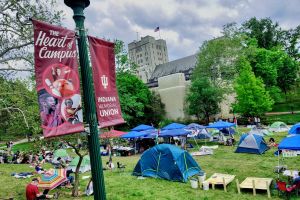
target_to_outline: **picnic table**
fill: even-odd
[[[215,185],[223,185],[225,193],[226,191],[227,193],[227,185],[233,181],[235,177],[235,175],[225,174],[218,173],[214,173],[211,177],[206,180],[205,182],[207,182],[212,185],[212,189],[215,189]]]
[[[267,190],[268,198],[271,198],[270,190],[270,186],[272,182],[272,178],[263,178],[251,177],[247,177],[240,185],[238,180],[236,180],[238,193],[240,194],[241,193],[240,190],[241,188],[248,189],[253,189],[253,194],[255,197],[256,193],[256,189],[265,190]]]

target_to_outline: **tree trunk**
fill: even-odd
[[[78,155],[79,157],[79,161],[76,167],[75,175],[75,179],[74,186],[72,191],[72,195],[73,197],[77,197],[78,195],[79,179],[79,170],[83,159],[83,155]]]

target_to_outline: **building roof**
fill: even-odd
[[[148,82],[148,86],[151,87],[155,87],[158,85],[157,80],[158,82],[158,78],[169,75],[177,73],[184,73],[185,75],[186,80],[189,80],[192,72],[196,65],[197,59],[197,54],[195,54],[190,56],[189,56],[176,60],[166,63],[157,65]]]

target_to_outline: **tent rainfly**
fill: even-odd
[[[293,125],[289,131],[288,133],[291,134],[300,134],[300,123],[296,123],[298,124]]]
[[[197,174],[203,174],[203,172],[197,163],[188,152],[178,148],[178,147],[168,144],[161,144],[153,147],[144,152],[141,157],[134,169],[133,175],[139,176],[143,176],[166,179],[171,181],[175,181],[186,182],[188,179],[190,177]]]
[[[85,156],[84,156],[81,164],[79,170],[80,173],[85,173],[83,172],[89,171],[91,170],[90,159],[91,158],[87,155]],[[74,158],[71,162],[68,167],[68,169],[73,171],[74,173],[76,170],[76,168],[79,161],[79,156],[78,156]]]
[[[289,128],[284,122],[280,122],[279,121],[275,122],[270,126],[269,131],[278,132],[284,132],[289,130]]]
[[[249,153],[258,154],[262,154],[269,149],[263,137],[255,134],[243,134],[240,139],[238,146],[235,152],[236,153]]]

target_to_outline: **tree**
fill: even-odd
[[[30,81],[12,80],[8,80],[0,76],[0,132],[0,136],[7,136],[14,137],[27,136],[30,134],[36,134],[41,132],[39,116],[39,109],[37,101],[37,95],[35,89],[28,89],[32,87],[32,82]]]
[[[84,156],[88,155],[87,136],[84,134],[78,133],[76,134],[66,135],[54,138],[47,138],[43,140],[40,140],[35,142],[37,145],[37,149],[41,149],[45,148],[50,149],[56,149],[58,148],[58,144],[65,144],[71,147],[79,158],[74,174],[75,174],[75,179],[74,186],[72,190],[72,196],[76,198],[79,194],[79,181],[80,183],[79,173],[80,167]]]
[[[241,69],[238,77],[236,78],[234,87],[236,92],[237,97],[236,98],[236,102],[233,106],[234,112],[239,113],[244,116],[261,116],[266,112],[271,110],[274,102],[271,98],[269,94],[265,89],[263,82],[260,78],[256,78],[254,73],[252,72],[250,64],[245,58],[241,58],[238,63],[239,68]]]
[[[62,11],[56,11],[55,6],[56,0],[52,0],[48,1],[44,0],[37,1],[25,0],[2,0],[0,4],[0,63],[3,67],[0,68],[0,71],[14,70],[15,71],[33,71],[33,54],[32,50],[33,46],[33,32],[31,23],[28,19],[31,18],[42,20],[54,24],[60,24],[61,19]],[[21,64],[17,62],[22,60],[21,65],[23,67],[16,67],[16,65]]]
[[[204,42],[200,49],[198,57],[198,61],[195,68],[193,72],[192,79],[197,79],[197,77],[208,77],[213,85],[217,87],[222,89],[226,89],[231,88],[231,84],[233,79],[237,73],[237,70],[235,66],[235,62],[242,53],[243,48],[239,37],[224,37],[217,38],[209,41]]]
[[[150,100],[149,104],[146,105],[145,110],[145,120],[147,123],[148,124],[153,124],[156,128],[162,120],[163,120],[166,113],[165,109],[165,105],[163,104],[161,100],[160,95],[153,91],[151,93]]]
[[[137,71],[136,70],[137,65],[129,60],[127,52],[125,49],[124,44],[121,40],[115,40],[115,51],[117,70],[117,85],[120,101],[122,113],[125,120],[130,127],[142,123],[157,125],[162,119],[165,113],[164,105],[161,101],[160,96],[154,92],[150,92],[149,88],[136,76]]]
[[[257,39],[256,40],[259,48],[271,49],[274,47],[278,46],[282,46],[284,45],[285,31],[282,30],[277,22],[275,23],[269,18],[264,18],[259,20],[255,17],[254,17],[249,20],[243,23],[242,25],[241,32],[247,35],[248,37]]]
[[[117,72],[117,85],[120,101],[121,106],[122,114],[125,120],[130,127],[143,123],[157,125],[164,115],[165,114],[164,105],[161,101],[160,96],[153,92],[151,93],[149,89],[137,76],[132,74],[128,72]]]
[[[219,104],[221,102],[222,98],[222,94],[219,89],[213,86],[210,81],[207,77],[200,77],[202,78],[195,79],[192,81],[191,86],[187,95],[187,100],[188,104],[187,111],[190,115],[194,115],[199,119],[203,118],[205,119],[207,124],[209,123],[209,119],[211,115],[215,115],[216,114],[220,111]]]

